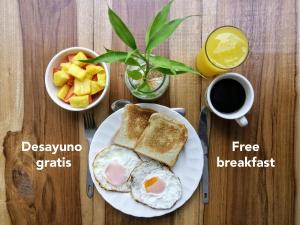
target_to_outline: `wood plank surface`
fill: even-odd
[[[300,159],[299,78],[299,13],[299,2],[295,0],[270,0],[262,1],[214,0],[208,1],[200,0],[175,0],[170,13],[170,19],[195,14],[201,16],[190,18],[184,22],[170,39],[155,52],[193,66],[197,53],[209,34],[214,28],[227,24],[238,26],[246,33],[250,41],[251,52],[246,62],[235,70],[248,78],[253,85],[255,92],[255,104],[248,115],[249,125],[245,128],[241,128],[233,122],[223,120],[211,114],[210,127],[210,154],[209,158],[210,202],[206,205],[202,205],[202,192],[200,186],[189,201],[178,210],[163,217],[148,219],[135,218],[117,211],[104,201],[96,191],[93,199],[87,199],[85,187],[88,147],[84,136],[82,115],[65,111],[56,106],[47,95],[44,85],[44,72],[49,61],[59,50],[73,46],[84,46],[102,54],[104,47],[125,51],[127,48],[112,31],[107,15],[107,5],[111,6],[129,26],[136,38],[139,46],[144,47],[144,36],[148,23],[158,9],[160,9],[168,0],[112,0],[108,1],[100,0],[26,0],[12,1],[2,0],[0,4],[0,28],[4,35],[0,35],[1,56],[0,91],[0,201],[0,224],[8,225],[39,224],[128,225],[126,224],[197,225],[287,225],[300,224],[300,199],[299,195],[300,177],[300,168],[298,163]],[[169,90],[157,103],[173,107],[184,107],[187,111],[186,117],[197,130],[200,107],[205,104],[204,97],[205,90],[211,79],[206,80],[189,74],[171,78]],[[111,81],[110,92],[102,103],[94,109],[98,125],[111,113],[109,106],[115,100],[122,98],[137,102],[130,94],[124,83],[124,65],[114,63],[111,67]],[[40,144],[50,143],[83,144],[82,152],[56,154],[24,152],[20,151],[22,141]],[[238,159],[255,156],[261,159],[268,159],[272,157],[276,160],[276,168],[216,168],[216,156],[226,159]],[[65,157],[72,160],[72,168],[48,168],[37,172],[35,162],[39,159],[53,159],[59,157]],[[234,139],[244,143],[259,144],[261,149],[258,153],[231,152],[231,144]]]
[[[201,103],[201,94],[202,80],[199,76],[195,76],[190,74],[186,74],[181,76],[172,77],[170,87],[170,99],[172,107],[184,107],[187,112],[186,117],[197,130]],[[202,19],[200,16],[190,18],[180,27],[170,39],[169,45],[170,53],[170,58],[184,63],[188,65],[195,65],[195,56],[199,50],[201,45],[201,25]],[[202,203],[202,197],[200,194],[200,187],[195,192],[190,200],[180,209],[175,213],[174,222],[176,224],[202,224],[201,219],[202,221],[204,210],[204,206]],[[169,17],[173,18],[181,18],[187,15],[198,15],[202,14],[202,6],[200,1],[192,1],[188,4],[184,1],[175,1]]]
[[[19,1],[15,7],[19,11],[22,34],[23,56],[24,104],[24,116],[22,130],[14,133],[8,133],[4,141],[5,175],[7,206],[12,224],[72,224],[81,223],[79,181],[79,153],[59,153],[55,155],[41,152],[37,153],[20,151],[22,141],[40,144],[46,143],[55,144],[63,143],[74,144],[78,143],[78,115],[63,110],[54,105],[46,93],[44,85],[44,72],[49,61],[57,51],[76,44],[77,40],[76,25],[76,4],[71,1]],[[47,169],[40,171],[36,170],[35,162],[39,159],[50,159],[57,157],[64,157],[72,159],[72,167],[63,169]],[[23,97],[21,92],[16,98]],[[16,91],[11,88],[12,94]]]
[[[0,88],[0,101],[1,105],[0,112],[0,187],[0,220],[4,224],[11,225],[11,220],[8,212],[7,199],[5,186],[5,160],[3,152],[3,142],[8,131],[19,131],[22,129],[23,117],[23,107],[24,103],[23,94],[23,58],[22,56],[23,52],[20,19],[17,1],[9,1],[5,0],[0,2],[0,15],[6,15],[1,20],[0,29],[5,35],[0,35],[0,45],[2,50],[0,54],[0,67],[2,72],[0,82],[2,88]],[[12,92],[10,90],[16,90],[17,94]],[[5,80],[6,85],[2,85]],[[14,61],[8,59],[15,59]]]
[[[296,163],[300,161],[300,100],[299,96],[300,90],[300,79],[299,75],[300,67],[300,53],[299,55],[300,49],[300,34],[299,36],[300,25],[299,20],[300,22],[300,16],[299,12],[300,8],[300,3],[298,0],[296,8],[298,13],[297,14],[297,22],[298,20],[297,27],[297,60],[296,67],[297,71],[296,82],[295,86],[297,95],[296,96],[295,124],[295,133],[294,138],[295,142],[294,147],[295,153],[294,151],[295,157],[294,161],[295,163],[294,167],[295,173],[295,182],[296,180],[295,187],[295,224],[300,224],[300,163]]]
[[[246,62],[237,71],[243,74],[252,82],[255,92],[255,104],[248,117],[249,125],[241,130],[236,124],[222,120],[214,116],[212,119],[210,144],[211,142],[210,168],[211,186],[211,201],[205,210],[204,224],[294,224],[294,188],[293,151],[294,143],[293,139],[294,127],[295,108],[295,97],[296,33],[296,14],[294,1],[253,1],[249,2],[237,1],[218,1],[216,7],[216,26],[227,24],[236,25],[245,31],[250,40],[251,52]],[[273,156],[276,160],[276,169],[248,168],[216,168],[215,161],[217,156],[227,159],[241,159],[246,156],[255,156],[266,160]],[[262,147],[258,153],[232,152],[230,148],[232,140],[238,140],[243,143],[257,143]]]

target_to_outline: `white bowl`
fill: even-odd
[[[45,74],[45,84],[48,94],[53,101],[59,106],[67,110],[74,111],[83,111],[91,108],[95,106],[101,102],[101,101],[105,96],[109,89],[110,80],[110,76],[108,68],[106,64],[105,63],[101,63],[101,64],[105,71],[106,75],[106,83],[105,87],[100,96],[96,98],[93,102],[86,107],[82,108],[75,108],[71,106],[71,105],[64,102],[57,97],[57,93],[58,89],[54,84],[52,79],[53,75],[53,68],[55,67],[59,67],[60,63],[67,57],[67,55],[81,51],[85,53],[89,57],[93,58],[98,56],[98,54],[92,50],[82,47],[73,47],[62,50],[58,53],[52,58],[47,67]]]

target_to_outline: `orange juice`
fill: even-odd
[[[211,33],[200,51],[197,56],[196,63],[197,68],[200,73],[206,76],[212,76],[220,74],[225,72],[240,65],[246,58],[248,54],[249,48],[248,40],[244,33],[239,29],[235,27],[231,26],[224,26],[219,28],[218,28]]]

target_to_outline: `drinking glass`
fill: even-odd
[[[199,52],[196,59],[196,65],[197,69],[202,75],[207,76],[214,76],[219,74],[224,73],[240,65],[244,62],[248,55],[249,51],[249,43],[247,38],[245,34],[239,28],[232,26],[224,26],[217,28],[211,32],[206,41],[204,45]]]

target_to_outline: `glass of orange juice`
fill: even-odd
[[[249,44],[248,40],[246,36],[241,30],[236,27],[232,26],[223,26],[218,28],[211,32],[206,41],[204,45],[201,49],[197,56],[196,61],[196,65],[197,69],[202,75],[207,76],[214,76],[225,72],[242,64],[245,60],[249,52]]]

